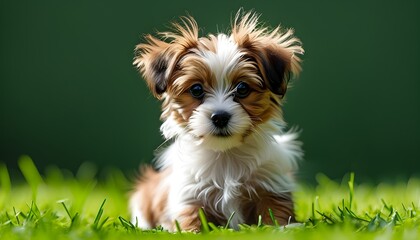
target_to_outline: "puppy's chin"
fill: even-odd
[[[225,152],[231,149],[238,147],[243,144],[243,136],[239,134],[235,134],[237,135],[230,135],[226,136],[218,135],[207,135],[200,138],[196,141],[197,145],[198,145],[204,148],[218,152]]]

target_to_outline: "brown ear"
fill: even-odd
[[[258,57],[256,61],[262,76],[270,90],[275,94],[283,97],[287,90],[288,80],[289,82],[291,68],[290,66],[291,58],[280,49],[276,49],[273,45],[272,47],[266,47],[258,52]]]
[[[236,16],[232,28],[232,36],[241,48],[242,48],[248,53],[244,54],[256,63],[259,71],[264,81],[272,92],[282,98],[286,92],[289,78],[291,74],[298,75],[300,71],[300,59],[296,54],[303,54],[304,50],[301,46],[300,40],[293,36],[293,30],[289,30],[283,31],[280,27],[270,30],[266,27],[262,26],[258,21],[259,16],[252,12],[244,13],[240,11]]]
[[[170,73],[170,66],[171,60],[174,56],[169,52],[170,44],[162,41],[155,38],[150,35],[146,36],[147,43],[140,44],[136,46],[136,55],[133,63],[138,69],[146,81],[151,91],[155,97],[160,98],[161,96],[166,90]]]
[[[192,48],[197,46],[198,38],[198,27],[196,21],[191,17],[181,17],[180,23],[174,23],[172,24],[174,32],[163,32],[159,33],[166,42],[149,35],[145,36],[146,43],[138,44],[135,49],[136,55],[133,63],[138,69],[145,79],[150,89],[154,96],[160,99],[170,83],[171,76],[174,74],[178,60]]]

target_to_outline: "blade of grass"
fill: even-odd
[[[327,223],[331,224],[335,223],[335,222],[332,217],[331,215],[331,217],[326,215],[326,214],[321,212],[317,210],[315,211],[324,218]]]
[[[354,219],[364,222],[369,222],[369,220],[363,218],[358,216],[357,215],[355,212],[350,209],[346,207],[345,209],[348,214],[348,216],[349,216]]]
[[[278,227],[279,225],[276,219],[272,210],[271,209],[271,208],[268,209],[269,213],[269,214],[274,226]]]
[[[390,219],[389,224],[391,226],[395,226],[401,221],[401,217],[399,215],[397,211],[393,211],[395,212],[388,218]]]
[[[177,231],[177,233],[182,234],[182,230],[178,221],[176,220],[175,219],[175,224]]]
[[[18,226],[19,224],[20,226],[20,222],[19,218],[20,212],[16,212],[16,210],[14,206],[13,209]]]
[[[108,216],[99,224],[98,229],[98,230],[102,229],[102,228],[109,219],[109,216]]]
[[[30,207],[28,215],[27,214],[27,219],[31,220],[38,219],[40,216],[40,212],[37,206],[34,201],[32,201]]]
[[[199,210],[199,217],[201,222],[202,228],[202,233],[208,233],[210,231],[209,228],[208,222],[203,209],[201,207]]]
[[[350,178],[348,182],[349,190],[349,207],[350,211],[352,209],[354,194],[354,172],[351,172],[350,174]]]
[[[5,213],[6,217],[8,220],[2,224],[5,225],[9,225],[7,224],[15,225],[12,220],[12,219],[8,213],[7,210]]]
[[[262,217],[260,214],[258,217],[257,227],[260,228],[262,227]]]
[[[312,200],[311,209],[312,218],[310,220],[314,226],[315,224],[316,226],[317,220],[316,215],[315,204],[319,202],[318,201],[319,196],[316,196],[314,200],[313,202]]]
[[[9,174],[6,166],[4,163],[0,163],[0,190],[1,188],[0,209],[1,209],[4,203],[6,203],[9,197],[11,190],[11,183]]]
[[[74,225],[77,219],[78,215],[78,213],[76,213],[73,217],[71,214],[69,210],[65,204],[63,200],[57,202],[60,203],[61,203],[67,214],[71,222],[70,224],[70,228]]]
[[[233,218],[235,214],[235,211],[233,211],[229,217],[225,226],[224,229],[228,229]]]
[[[18,164],[21,171],[27,182],[30,186],[32,191],[32,201],[36,201],[38,189],[38,187],[43,181],[41,176],[37,168],[30,157],[25,155],[18,160]]]
[[[212,231],[220,231],[220,230],[216,225],[211,222],[208,222],[208,224]]]
[[[67,207],[64,202],[65,201],[60,201],[60,202],[65,210],[69,218],[72,219],[72,217]]]
[[[75,214],[71,219],[71,227],[74,226],[78,218],[79,214],[77,211]]]
[[[100,229],[99,226],[99,222],[102,216],[104,209],[104,205],[106,201],[106,199],[104,199],[104,200],[100,206],[99,210],[98,211],[94,221],[93,226],[94,229],[98,230]]]
[[[118,218],[122,225],[122,226],[128,230],[135,230],[136,228],[131,222],[127,220],[120,216]]]

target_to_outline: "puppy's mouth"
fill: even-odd
[[[225,128],[214,128],[210,131],[209,135],[211,136],[223,138],[227,138],[233,136],[233,134],[231,130],[227,127],[223,127]]]
[[[211,129],[204,133],[196,136],[193,132],[190,132],[191,136],[195,139],[195,143],[207,149],[210,149],[214,151],[226,151],[238,147],[244,143],[246,136],[248,136],[248,131],[245,131],[245,133],[241,133],[224,128],[222,129]]]
[[[191,135],[198,139],[201,139],[209,137],[223,138],[226,139],[235,135],[229,131],[225,129],[216,129],[218,130],[213,130],[209,132],[206,134],[200,135],[196,135],[191,132],[193,131],[189,131]]]
[[[217,137],[226,138],[232,136],[232,134],[228,132],[224,131],[219,131],[221,132],[217,132],[210,134],[213,136]]]

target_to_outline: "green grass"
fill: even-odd
[[[22,157],[18,162],[26,183],[15,183],[11,181],[6,167],[0,163],[0,239],[157,239],[233,239],[392,239],[420,239],[420,180],[413,178],[406,182],[374,185],[357,183],[353,174],[345,177],[342,183],[335,182],[321,174],[317,176],[318,183],[314,188],[301,184],[295,193],[297,219],[302,223],[284,227],[276,225],[275,220],[271,226],[265,226],[260,223],[254,226],[242,225],[238,232],[223,226],[216,226],[207,220],[202,211],[199,215],[203,226],[202,233],[197,234],[184,232],[178,227],[177,233],[169,233],[159,228],[145,231],[138,228],[128,220],[127,200],[130,183],[121,171],[110,170],[98,182],[95,167],[88,164],[82,165],[75,176],[68,172],[51,166],[42,177],[29,157]]]

